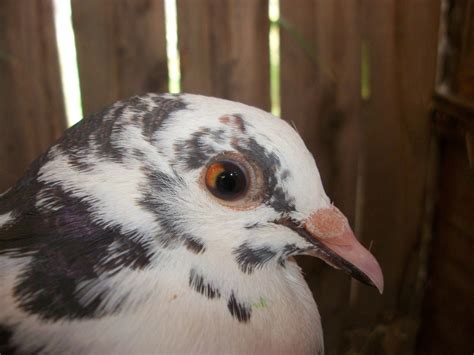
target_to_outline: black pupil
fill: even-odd
[[[216,192],[221,198],[230,199],[236,198],[240,196],[246,189],[246,179],[244,174],[242,170],[237,166],[231,163],[225,162],[223,164],[225,170],[217,176],[215,188]]]
[[[239,192],[239,183],[240,175],[238,171],[227,171],[229,172],[224,172],[220,174],[217,178],[216,184],[217,188],[221,193],[230,194],[234,194],[238,192]]]

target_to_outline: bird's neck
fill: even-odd
[[[314,303],[306,283],[301,274],[301,270],[294,261],[279,262],[275,259],[260,267],[244,268],[236,262],[234,256],[207,250],[202,253],[191,253],[183,247],[170,250],[162,250],[156,253],[154,260],[150,266],[143,270],[137,270],[117,276],[125,294],[137,288],[141,289],[142,298],[162,298],[166,299],[185,294],[215,302],[236,303],[241,305],[242,311],[268,307],[277,297],[292,302],[298,302],[298,297],[310,295],[309,300]]]
[[[144,331],[151,329],[159,329],[153,333],[180,334],[179,341],[172,342],[173,350],[178,342],[184,352],[198,352],[205,349],[214,349],[216,353],[223,352],[258,353],[281,352],[283,348],[290,352],[296,349],[303,353],[317,353],[322,345],[322,334],[317,307],[296,263],[292,261],[287,262],[285,266],[269,264],[250,273],[245,273],[227,259],[202,255],[189,256],[176,250],[172,252],[162,252],[160,261],[155,266],[123,280],[129,289],[140,290],[141,300],[133,299],[134,308],[129,314],[130,322]],[[219,341],[214,339],[212,343],[203,343],[209,339],[209,334],[219,335]],[[166,319],[166,329],[163,329],[162,319]],[[189,345],[184,339],[194,339]]]

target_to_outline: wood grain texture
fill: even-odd
[[[440,179],[440,194],[436,216],[435,233],[433,241],[428,283],[424,305],[419,347],[420,353],[472,353],[473,340],[471,335],[474,328],[474,291],[473,286],[474,265],[472,261],[472,256],[474,252],[474,170],[469,167],[466,151],[462,135],[456,140],[444,139],[441,146]]]
[[[473,348],[472,329],[474,329],[474,290],[473,286],[474,264],[471,259],[474,252],[474,170],[472,164],[472,139],[474,132],[474,7],[473,1],[455,0],[444,0],[443,5],[440,56],[440,72],[436,98],[437,124],[441,140],[440,149],[440,164],[439,197],[437,205],[433,242],[418,350],[421,353],[471,353]]]
[[[236,0],[177,0],[178,20],[178,39],[181,65],[182,91],[187,92],[213,96],[238,101],[268,110],[270,109],[269,47],[268,38],[269,25],[267,0],[242,1]]]
[[[440,49],[439,82],[438,88],[459,100],[474,100],[474,27],[473,23],[474,13],[474,3],[470,0],[444,0],[443,26],[442,31],[443,39],[440,43]]]
[[[54,28],[52,4],[50,0],[25,1],[5,0],[0,2],[0,142],[0,192],[15,182],[23,173],[29,164],[55,140],[65,128],[66,124]]]
[[[166,46],[164,4],[163,0],[72,0],[73,21],[76,39],[77,51],[83,106],[85,115],[92,113],[117,100],[131,96],[148,92],[166,92],[168,76]]]
[[[354,1],[281,0],[281,101],[282,117],[294,123],[316,160],[327,193],[334,202],[345,214],[354,228],[360,129],[360,53],[361,48],[359,3]],[[320,309],[324,325],[326,349],[329,353],[337,350],[342,343],[344,319],[348,309],[350,281],[349,277],[323,264],[319,260],[306,258],[302,264]],[[369,298],[378,297],[375,292]]]
[[[369,54],[371,97],[364,103],[362,116],[361,173],[362,199],[360,205],[360,236],[364,245],[372,244],[372,251],[380,262],[385,276],[385,289],[382,297],[373,297],[372,290],[355,284],[352,290],[351,321],[355,327],[371,329],[376,319],[398,315],[409,315],[416,323],[417,315],[416,305],[421,302],[422,289],[417,287],[420,267],[422,227],[425,216],[425,196],[430,168],[430,146],[433,142],[430,112],[435,80],[440,2],[431,0],[407,1],[387,0],[378,2],[362,1],[363,36],[367,42]],[[413,334],[407,334],[405,342],[414,342]]]

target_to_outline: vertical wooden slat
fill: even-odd
[[[178,40],[180,53],[182,82],[182,91],[214,96],[239,101],[268,110],[270,109],[269,70],[269,50],[268,35],[269,25],[267,0],[244,1],[234,0],[208,0],[196,1],[178,0]]]
[[[119,99],[147,92],[167,92],[167,80],[168,74],[167,63],[164,7],[164,0],[72,0],[73,20],[76,40],[82,99],[85,115],[93,112]]]
[[[448,96],[466,102],[472,102],[474,99],[474,26],[474,3],[470,0],[443,0],[443,15],[442,40],[440,44],[440,56],[439,75],[437,88],[437,92],[441,95]]]
[[[281,0],[281,89],[282,117],[294,122],[308,147],[314,155],[322,176],[323,183],[328,194],[354,225],[359,138],[360,90],[360,38],[358,1]],[[343,320],[348,307],[350,281],[348,276],[330,268],[315,259],[305,259],[303,265],[322,315],[325,337],[326,348],[328,352],[335,351],[342,342]],[[375,292],[368,297],[376,297]]]
[[[424,302],[424,310],[418,352],[427,354],[440,353],[471,353],[473,345],[472,332],[474,328],[474,290],[472,286],[474,271],[474,264],[471,259],[474,252],[474,170],[469,165],[462,135],[458,135],[462,137],[444,137],[441,144],[439,201],[437,205],[436,219],[428,286]]]
[[[439,62],[439,73],[435,100],[437,126],[440,137],[440,163],[439,196],[436,208],[436,215],[426,295],[423,304],[423,316],[418,347],[419,353],[471,353],[473,348],[472,330],[474,329],[474,288],[472,287],[474,271],[472,259],[474,252],[474,130],[474,2],[467,0],[443,0],[443,6]]]
[[[380,262],[385,276],[385,291],[381,297],[373,297],[373,290],[354,284],[351,313],[353,324],[371,330],[375,321],[384,315],[396,323],[397,315],[407,315],[409,328],[416,323],[417,312],[416,305],[422,297],[421,288],[416,287],[419,278],[420,252],[426,185],[428,180],[430,147],[433,143],[430,112],[435,79],[440,2],[432,0],[404,1],[395,0],[377,1],[362,1],[363,30],[369,54],[370,88],[371,96],[364,104],[362,122],[363,133],[361,150],[363,159],[361,171],[363,198],[360,213],[360,229],[363,244],[372,244],[372,250]],[[405,353],[413,344],[414,334],[402,326],[396,333],[386,328],[385,343],[390,342],[393,353]],[[376,352],[387,353],[387,348],[380,348]]]
[[[0,192],[15,182],[25,170],[28,164],[42,152],[56,139],[66,126],[54,27],[52,4],[50,0],[27,1],[5,0],[0,2],[0,188]]]

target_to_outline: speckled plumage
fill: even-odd
[[[82,121],[67,131],[61,139],[33,163],[23,178],[0,198],[0,352],[111,353],[321,353],[323,349],[322,332],[317,307],[297,265],[289,257],[312,250],[315,246],[277,220],[304,221],[313,211],[332,207],[324,192],[314,160],[298,135],[287,123],[260,110],[238,103],[195,95],[147,95],[122,101]],[[235,209],[218,203],[200,183],[200,177],[209,160],[224,152],[238,153],[260,167],[264,186],[261,203],[253,208]]]

